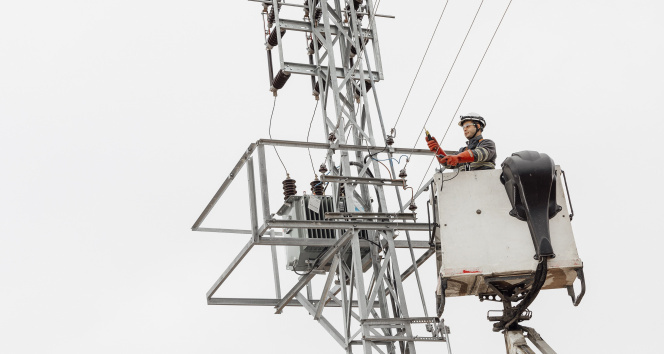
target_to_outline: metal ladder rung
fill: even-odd
[[[442,337],[423,337],[417,336],[413,337],[395,336],[372,336],[370,337],[363,337],[364,341],[379,342],[386,342],[409,341],[417,341],[438,342],[445,342],[445,339]]]
[[[438,323],[439,319],[436,317],[414,317],[410,318],[391,318],[369,319],[365,319],[360,321],[361,324],[365,324],[369,326],[390,325],[402,325],[416,323]]]

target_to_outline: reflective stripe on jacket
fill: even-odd
[[[459,170],[480,170],[495,169],[496,151],[495,143],[492,140],[486,139],[479,135],[466,142],[467,146],[459,149],[459,153],[470,149],[474,157],[474,162],[463,164],[463,166],[459,166]]]

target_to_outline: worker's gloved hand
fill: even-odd
[[[459,154],[453,155],[445,156],[441,158],[442,155],[438,155],[438,159],[441,164],[453,167],[461,163],[474,162],[474,155],[469,149]]]
[[[432,152],[437,153],[440,149],[440,147],[436,139],[430,135],[428,135],[424,138],[427,142],[428,147]]]

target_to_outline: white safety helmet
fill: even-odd
[[[472,121],[480,124],[482,130],[485,128],[486,124],[484,118],[477,113],[473,112],[470,112],[470,113],[463,115],[460,116],[460,120],[458,124],[460,126],[462,126],[465,121]]]

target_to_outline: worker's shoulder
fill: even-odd
[[[493,140],[489,139],[481,139],[478,144],[478,146],[484,146],[491,145],[495,146],[495,142]]]

